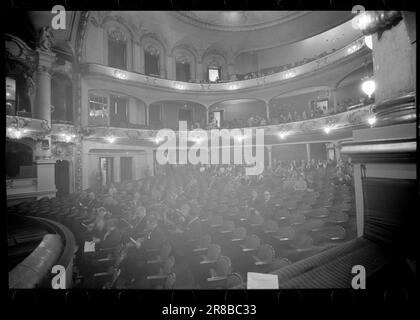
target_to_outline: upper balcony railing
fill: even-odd
[[[198,83],[184,82],[154,77],[138,73],[131,72],[93,63],[88,63],[84,64],[84,70],[85,74],[93,74],[102,75],[121,80],[133,82],[180,91],[207,92],[234,91],[250,88],[254,88],[263,85],[285,81],[306,74],[313,72],[356,53],[366,46],[363,38],[359,38],[348,45],[329,54],[323,57],[284,71],[261,77],[245,80],[220,83]]]
[[[54,124],[50,127],[46,125],[44,121],[36,119],[6,116],[6,121],[7,129],[6,135],[11,138],[18,138],[28,137],[37,138],[51,134],[53,141],[64,142],[74,142],[82,135],[88,138],[103,138],[109,135],[115,136],[119,141],[127,139],[130,140],[153,140],[159,130],[126,128],[93,126],[82,128],[76,127],[72,125]],[[343,129],[360,125],[366,125],[368,117],[372,114],[372,109],[375,105],[367,105],[340,113],[317,118],[280,124],[252,127],[253,128],[263,128],[266,134],[282,134],[286,135],[295,134],[305,134],[327,129],[332,130]],[[19,137],[13,135],[17,129],[21,132]]]

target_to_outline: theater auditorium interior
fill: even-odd
[[[415,222],[419,194],[416,165],[416,14],[406,11],[266,11],[94,11],[14,11],[5,29],[6,136],[5,147],[8,264],[8,288],[125,289],[227,289],[412,288],[416,279]],[[263,170],[249,174],[246,150],[254,152]],[[170,150],[160,130],[173,133],[177,141]],[[175,155],[175,161],[162,161],[168,154]],[[215,144],[211,132],[220,133]]]

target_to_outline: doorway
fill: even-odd
[[[192,110],[184,107],[179,109],[179,121],[186,121],[188,125],[189,126],[192,122],[193,119]]]
[[[57,191],[56,196],[58,197],[62,197],[68,195],[70,190],[69,191],[70,183],[70,175],[69,173],[70,165],[69,161],[65,160],[58,160],[55,164],[55,183]]]
[[[120,127],[126,124],[127,123],[128,111],[128,99],[124,97],[117,96],[111,95],[110,98],[110,126]]]
[[[107,185],[114,182],[113,167],[113,158],[111,157],[100,157],[99,160],[99,165],[101,176],[101,184],[102,186]]]
[[[214,123],[217,128],[220,128],[222,126],[223,122],[223,110],[219,111],[214,111],[212,114],[212,123]]]
[[[123,181],[128,181],[133,180],[132,163],[132,157],[121,157],[120,160],[120,180]]]

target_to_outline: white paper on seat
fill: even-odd
[[[91,241],[92,242],[86,241],[85,240],[84,247],[84,252],[87,253],[91,252],[95,252],[95,242]]]
[[[247,275],[247,289],[279,289],[278,277],[277,275],[260,273],[248,272]]]

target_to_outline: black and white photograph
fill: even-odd
[[[8,289],[193,290],[221,290],[346,289],[353,291],[372,289],[404,295],[416,285],[416,251],[419,190],[417,176],[416,15],[415,11],[375,10],[358,6],[344,10],[303,11],[257,10],[78,11],[57,4],[49,10],[11,10],[4,31],[5,127],[4,172],[5,176],[4,213],[7,235]]]

